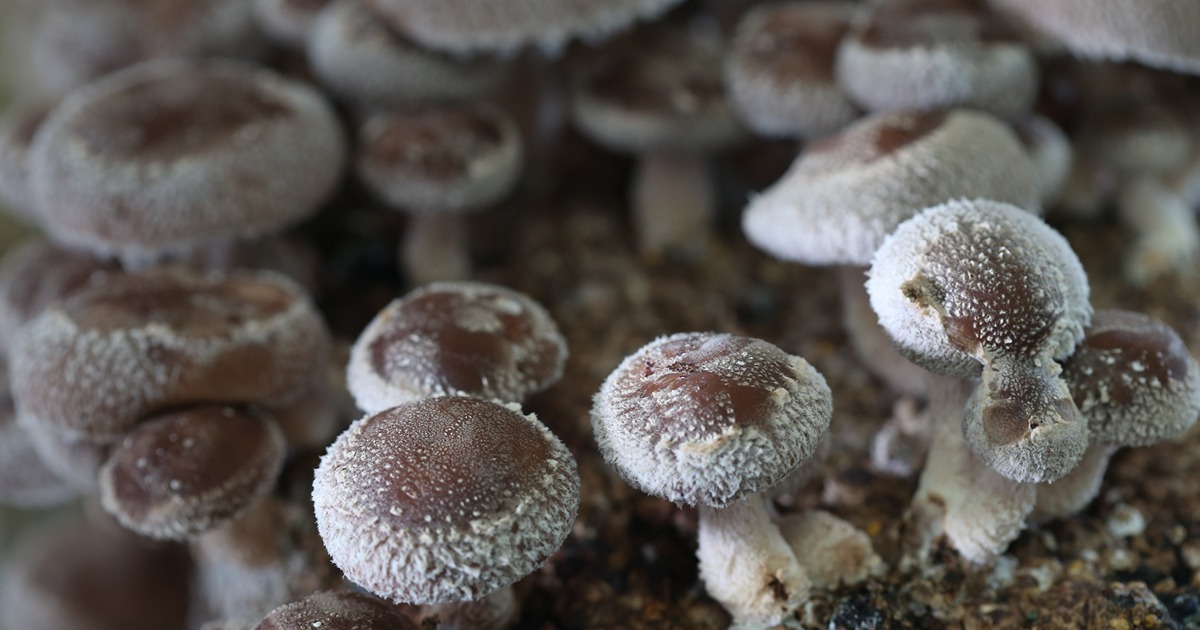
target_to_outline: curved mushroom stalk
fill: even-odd
[[[631,192],[639,251],[645,256],[655,260],[669,251],[690,259],[701,257],[708,249],[711,227],[715,219],[717,201],[708,161],[705,156],[683,153],[652,153],[641,157],[638,161]]]
[[[930,375],[927,385],[930,398],[929,412],[933,423],[933,437],[926,463],[911,509],[911,517],[915,522],[917,540],[912,541],[901,564],[902,569],[922,565],[931,552],[936,538],[944,534],[954,548],[968,561],[978,564],[989,562],[1005,550],[1024,528],[1026,517],[1034,507],[1037,486],[1010,480],[998,473],[974,455],[963,440],[960,421],[974,383],[969,379]]]
[[[782,624],[807,600],[811,584],[806,572],[768,513],[763,496],[756,494],[723,508],[699,507],[698,555],[701,577],[708,593],[732,615],[734,628],[760,628]]]
[[[1118,191],[1117,207],[1120,217],[1137,237],[1125,265],[1125,277],[1132,282],[1141,285],[1166,274],[1191,271],[1200,255],[1200,231],[1193,212],[1182,196],[1156,177],[1142,176],[1123,184]]]
[[[1078,410],[1064,381],[1043,368],[1026,360],[1001,357],[987,364],[983,371],[981,383],[970,398],[962,428],[967,444],[977,457],[1002,475],[1018,482],[1031,483],[1051,482],[1060,478],[1076,466],[1088,446],[1087,419]],[[1052,360],[1045,359],[1057,373],[1059,368]]]

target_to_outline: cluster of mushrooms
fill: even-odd
[[[506,628],[518,623],[520,602],[511,585],[539,569],[572,533],[581,498],[576,456],[523,404],[563,378],[568,344],[546,307],[511,288],[473,280],[467,214],[552,186],[565,124],[602,149],[630,156],[629,219],[641,258],[651,265],[690,265],[714,245],[722,201],[710,158],[756,137],[798,141],[799,155],[774,184],[750,195],[739,221],[745,238],[772,257],[837,270],[848,340],[891,391],[927,401],[919,429],[900,439],[894,426],[881,427],[871,455],[879,469],[920,476],[908,515],[913,535],[896,570],[919,571],[942,540],[973,564],[993,562],[1029,523],[1075,515],[1096,496],[1112,452],[1181,436],[1200,417],[1200,367],[1174,329],[1139,312],[1092,309],[1084,269],[1066,240],[1039,217],[1079,222],[1113,210],[1132,234],[1124,280],[1140,284],[1193,271],[1200,251],[1200,5],[1193,0],[690,0],[10,0],[1,26],[17,101],[0,116],[0,206],[41,233],[0,260],[0,339],[5,373],[0,421],[0,502],[33,509],[81,500],[85,514],[35,531],[0,575],[0,624],[13,629]],[[864,582],[889,570],[867,534],[831,513],[780,502],[820,474],[836,403],[823,376],[804,359],[766,340],[708,331],[665,334],[628,356],[599,387],[589,415],[597,449],[616,475],[645,493],[698,508],[699,580],[740,629],[798,625],[811,591]],[[353,194],[408,215],[395,260],[411,290],[382,309],[352,343],[334,338],[318,305],[321,257],[293,229]],[[126,592],[150,602],[130,611]]]

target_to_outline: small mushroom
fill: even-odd
[[[1061,377],[1059,363],[1073,352],[1091,318],[1087,277],[1065,239],[1037,218],[1009,204],[979,199],[971,201],[956,201],[929,208],[901,225],[876,252],[867,287],[873,309],[902,354],[933,373],[970,378],[982,374],[982,382],[972,397],[962,427],[971,451],[1002,475],[1021,482],[1049,482],[1066,474],[1079,460],[1087,446],[1086,418],[1079,414]]]
[[[313,496],[319,530],[332,559],[351,580],[383,598],[415,604],[441,604],[481,599],[536,570],[563,542],[570,531],[578,506],[580,481],[574,459],[558,439],[535,418],[499,404],[466,397],[435,397],[405,404],[365,417],[351,425],[330,447],[317,470]]]
[[[321,591],[275,609],[257,625],[256,630],[309,630],[316,627],[325,630],[364,630],[369,629],[418,630],[418,625],[402,614],[398,608],[370,595],[345,591]]]
[[[277,230],[311,215],[339,181],[345,150],[341,129],[328,103],[311,88],[252,65],[229,61],[162,60],[143,64],[113,74],[70,93],[44,122],[31,148],[29,168],[34,199],[47,231],[60,242],[139,265],[216,240],[250,237]]]
[[[739,22],[725,60],[724,71],[730,97],[744,123],[755,132],[766,136],[805,137],[823,136],[838,130],[858,117],[859,111],[837,84],[834,77],[834,61],[839,42],[850,26],[851,19],[858,7],[857,3],[842,1],[818,2],[778,2],[756,6],[745,13]]]
[[[175,267],[115,276],[75,294],[39,315],[24,328],[12,351],[13,390],[21,415],[52,430],[111,440],[120,437],[139,420],[159,410],[195,403],[285,405],[302,396],[321,372],[330,343],[322,319],[302,289],[278,275],[261,272],[202,274]]]
[[[870,111],[889,111],[905,109],[932,110],[953,107],[978,108],[1007,119],[1030,111],[1038,90],[1038,65],[1031,50],[1000,17],[989,12],[980,0],[894,0],[874,4],[869,14],[842,41],[836,59],[836,74],[840,84],[858,104]]]
[[[636,21],[656,18],[683,0],[598,0],[562,2],[557,0],[496,0],[483,4],[470,0],[440,0],[436,2],[423,2],[416,0],[365,0],[396,28],[430,48],[459,54],[483,50],[510,54],[525,46],[537,46],[547,53],[560,51],[572,38],[595,42],[630,27]]]
[[[608,149],[637,155],[637,162],[630,193],[635,233],[641,253],[653,258],[669,253],[697,256],[706,250],[716,211],[716,195],[706,155],[731,145],[743,137],[744,129],[726,96],[721,71],[722,42],[687,31],[667,30],[633,52],[606,58],[579,77],[573,88],[571,109],[575,124],[587,137]]]
[[[424,50],[385,23],[361,0],[334,0],[317,14],[307,48],[309,62],[321,84],[331,92],[356,104],[370,108],[405,109],[441,104],[457,103],[464,104],[476,101],[497,88],[508,75],[508,64],[500,59],[488,57],[461,58]]]
[[[356,165],[358,174],[366,187],[392,207],[412,214],[401,252],[402,262],[412,284],[418,285],[437,280],[463,280],[469,275],[470,263],[464,214],[476,211],[505,197],[515,187],[523,165],[523,146],[516,125],[503,111],[487,105],[468,106],[381,114],[370,117],[359,130],[360,149]]]
[[[481,283],[435,283],[416,290],[386,306],[365,329],[352,347],[346,382],[360,408],[372,414],[399,404],[433,396],[460,395],[519,403],[528,396],[549,387],[561,377],[567,354],[566,342],[552,318],[540,304],[523,294],[501,286]]]
[[[625,359],[607,378],[593,401],[592,425],[601,455],[634,487],[667,500],[699,506],[699,545],[700,573],[708,593],[734,616],[734,624],[758,627],[782,623],[801,607],[809,593],[810,579],[768,513],[762,493],[785,478],[812,455],[827,430],[832,409],[830,391],[823,377],[807,362],[761,340],[714,333],[680,333],[655,340]]]
[[[1076,469],[1069,478],[1047,485],[1039,486],[1036,519],[1059,518],[1078,512],[1097,495],[1109,456],[1119,447],[1144,447],[1179,436],[1195,424],[1200,413],[1200,368],[1177,333],[1164,323],[1143,314],[1127,311],[1106,310],[1097,312],[1080,346],[1063,364],[1063,376],[1081,413],[1088,418],[1091,445],[1087,453],[1092,465]]]
[[[130,433],[113,450],[100,472],[101,501],[105,509],[131,530],[153,538],[182,540],[214,528],[236,517],[272,489],[283,464],[285,447],[283,435],[270,416],[263,413],[229,407],[203,406],[194,407],[148,419]]]

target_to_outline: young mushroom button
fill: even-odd
[[[528,396],[548,387],[560,379],[567,355],[566,342],[552,318],[541,305],[525,295],[498,285],[465,283],[433,283],[392,302],[369,324],[352,347],[347,376],[348,386],[359,407],[371,414],[404,402],[439,395],[463,395],[519,403]]]
[[[780,623],[797,609],[807,596],[809,581],[787,543],[769,519],[760,493],[775,484],[811,456],[828,428],[832,408],[831,393],[823,377],[805,361],[761,340],[714,333],[680,333],[653,341],[629,357],[608,377],[593,401],[592,425],[601,454],[630,484],[650,494],[676,502],[700,506],[699,555],[703,580],[709,593],[732,613],[735,624],[768,625]]]
[[[401,603],[428,604],[474,601],[511,584],[538,568],[563,543],[573,524],[578,506],[580,481],[574,460],[565,447],[536,419],[496,403],[462,397],[436,397],[402,405],[356,421],[328,450],[316,472],[313,496],[319,530],[332,559],[350,580],[378,595]]]
[[[901,225],[876,252],[867,287],[873,309],[903,355],[934,373],[966,377],[982,374],[982,382],[970,402],[962,430],[973,452],[997,471],[1013,480],[1028,482],[1053,481],[1075,466],[1087,445],[1086,421],[1078,412],[1062,379],[1058,363],[1073,351],[1091,317],[1087,279],[1079,261],[1063,237],[1034,216],[1007,204],[988,200],[954,201],[928,209]]]

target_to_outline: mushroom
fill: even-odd
[[[411,283],[418,285],[437,280],[464,280],[469,274],[470,264],[464,215],[497,202],[513,190],[523,165],[523,146],[515,123],[500,110],[486,105],[379,114],[370,117],[359,129],[360,150],[356,164],[358,175],[367,188],[391,206],[413,215],[400,254]]]
[[[283,435],[270,416],[262,412],[215,406],[198,406],[148,419],[130,433],[112,451],[100,472],[101,501],[105,509],[123,525],[143,535],[154,538],[183,540],[232,520],[272,489],[282,467],[285,451]]]
[[[1200,75],[1200,6],[1190,0],[1063,0],[1048,3],[1035,0],[990,0],[997,8],[1023,20],[1026,25],[1042,35],[1062,44],[1075,55],[1089,59],[1128,60],[1155,67]]]
[[[594,399],[591,421],[600,452],[631,486],[674,502],[699,506],[699,570],[708,593],[732,614],[735,625],[758,627],[780,624],[793,615],[807,598],[811,581],[768,513],[762,493],[788,475],[812,455],[827,430],[832,409],[830,390],[819,372],[802,359],[761,340],[715,333],[681,333],[657,339],[628,357],[609,375]]]
[[[1110,455],[1119,447],[1143,447],[1181,435],[1195,423],[1200,415],[1200,368],[1177,333],[1164,323],[1143,314],[1127,311],[1103,310],[1096,313],[1079,347],[1063,364],[1063,376],[1081,413],[1089,419],[1090,445],[1084,463],[1065,478],[1051,484],[1038,486],[1038,502],[1033,516],[1039,520],[1064,517],[1079,511],[1096,496]]]
[[[411,0],[365,0],[395,28],[411,36],[424,46],[458,54],[483,50],[511,54],[521,47],[532,45],[549,52],[561,50],[569,40],[578,38],[594,42],[628,28],[639,19],[649,20],[657,17],[683,0],[572,0],[568,2],[537,0],[496,0],[483,4],[469,0],[441,0],[437,2],[422,2]]]
[[[832,136],[810,143],[778,182],[751,200],[742,217],[742,229],[751,243],[777,257],[809,265],[839,265],[844,315],[851,342],[869,368],[883,376],[894,389],[919,394],[922,378],[895,351],[880,330],[863,291],[863,270],[887,235],[924,208],[973,194],[1008,202],[1033,210],[1038,208],[1038,177],[1014,133],[998,120],[982,112],[953,110],[946,112],[897,112],[868,116]]]
[[[211,56],[244,58],[256,56],[260,49],[261,38],[255,27],[249,1],[240,0],[56,0],[42,3],[44,7],[34,28],[29,54],[39,84],[48,94],[65,92],[111,72],[150,59]]]
[[[424,50],[385,23],[361,0],[333,0],[315,18],[307,48],[310,65],[323,86],[331,92],[361,106],[388,110],[454,103],[466,104],[479,99],[499,86],[507,76],[509,64],[497,58],[485,57],[461,58]]]
[[[494,284],[466,283],[432,283],[388,304],[369,324],[352,347],[347,376],[349,388],[360,408],[374,414],[395,405],[435,396],[458,395],[520,403],[528,396],[548,387],[560,379],[567,356],[566,342],[554,321],[541,305],[522,293]]]
[[[316,627],[325,630],[355,630],[376,628],[394,630],[418,630],[418,625],[402,614],[397,608],[369,595],[347,591],[321,591],[275,609],[256,626],[256,630],[309,630]]]
[[[506,597],[493,594],[538,568],[563,542],[572,527],[578,506],[580,481],[574,459],[558,439],[535,418],[510,407],[469,397],[432,397],[401,405],[358,420],[331,445],[317,470],[312,493],[319,530],[331,557],[347,578],[383,598],[415,604],[441,604],[496,598],[502,605]],[[512,620],[494,619],[494,627],[502,627]]]
[[[215,240],[254,236],[274,231],[311,215],[338,182],[345,151],[341,129],[330,106],[311,88],[256,67],[232,61],[161,60],[143,64],[112,74],[69,94],[43,124],[30,151],[30,176],[35,202],[48,232],[58,241],[106,256],[116,256],[135,266]]]
[[[1038,66],[1033,54],[1001,17],[988,12],[981,0],[893,0],[876,3],[860,23],[843,39],[836,58],[837,80],[855,102],[872,112],[906,109],[930,110],[960,106],[980,109],[1008,119],[1030,111],[1038,90]]]
[[[575,124],[587,137],[608,149],[636,154],[637,160],[630,195],[639,252],[653,258],[669,253],[695,256],[706,250],[716,211],[715,190],[709,173],[706,155],[742,139],[744,131],[725,94],[721,69],[721,43],[688,31],[666,30],[633,52],[608,58],[581,75],[573,87],[572,113]]]
[[[823,136],[838,130],[858,117],[859,111],[834,80],[834,59],[839,42],[848,29],[858,4],[846,1],[778,2],[756,6],[745,13],[739,22],[725,59],[724,74],[730,98],[745,125],[760,135],[806,137]]]
[[[291,282],[271,273],[201,274],[176,267],[119,275],[81,291],[39,315],[24,328],[12,351],[13,392],[21,415],[52,431],[109,441],[121,436],[141,419],[160,410],[196,403],[286,405],[303,395],[320,372],[330,343],[323,322],[305,293]]]

